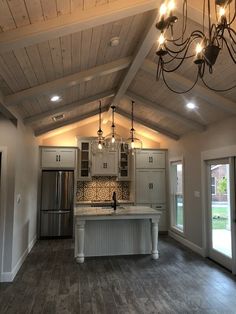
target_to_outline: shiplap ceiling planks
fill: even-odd
[[[118,102],[127,90],[133,96],[141,97],[142,101],[137,104],[139,122],[141,121],[148,127],[165,131],[176,138],[193,129],[202,130],[209,124],[235,113],[235,91],[228,92],[221,95],[206,92],[200,84],[196,92],[182,96],[177,96],[167,91],[162,82],[156,82],[154,75],[157,66],[149,63],[154,61],[155,49],[153,42],[158,35],[155,29],[155,10],[162,1],[127,0],[16,0],[6,1],[0,1],[0,88],[4,95],[4,106],[18,105],[14,108],[25,121],[35,121],[32,125],[34,130],[44,132],[58,126],[52,120],[50,114],[58,112],[67,108],[64,125],[71,123],[81,116],[89,115],[89,111],[95,111],[96,100],[92,105],[90,101],[103,94],[109,95],[104,100],[104,106],[111,102],[110,91],[115,89]],[[185,67],[177,73],[172,75],[171,81],[179,88],[185,87],[192,78],[191,73],[192,65],[187,63]],[[220,59],[220,71],[223,74],[216,76],[213,83],[215,87],[220,84],[220,80],[235,79],[235,68]],[[187,111],[185,106],[186,100],[194,100],[198,106],[198,110],[193,112]],[[190,27],[195,27],[200,16],[198,10],[190,8],[194,22],[189,20]],[[120,36],[120,45],[116,47],[110,47],[110,39],[115,36]],[[56,92],[61,96],[61,101],[57,103],[50,102],[50,96]],[[127,60],[131,60],[120,68],[116,66],[120,60]],[[121,100],[120,107],[129,117],[127,108]],[[148,60],[144,60],[150,49]],[[159,110],[155,108],[154,104],[159,104]],[[109,68],[113,61],[114,68]]]
[[[80,31],[119,20],[127,17],[132,16],[157,8],[158,1],[150,0],[130,0],[128,1],[124,0],[114,1],[83,10],[75,10],[70,14],[58,15],[53,0],[50,1],[46,0],[41,0],[45,19],[44,21],[31,24],[27,23],[22,27],[18,27],[10,30],[6,35],[4,31],[0,35],[0,52],[5,52],[16,48],[20,48],[43,42],[47,40],[64,36]],[[29,20],[28,15],[24,19]],[[1,25],[3,31],[5,26]]]

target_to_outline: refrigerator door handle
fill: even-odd
[[[57,211],[53,210],[42,210],[44,211],[40,211],[46,214],[64,214],[71,213],[71,210],[61,210]]]

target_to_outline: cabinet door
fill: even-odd
[[[137,203],[146,204],[165,203],[166,197],[165,174],[165,170],[159,169],[161,170],[155,169],[157,170],[137,170],[136,173],[136,201]]]
[[[149,204],[150,202],[150,198],[149,183],[149,179],[148,174],[146,170],[137,170],[136,173],[136,203],[145,204]]]
[[[75,168],[75,160],[76,158],[75,149],[70,149],[62,148],[64,149],[59,149],[59,159],[60,167],[65,168]]]
[[[106,151],[102,153],[98,153],[95,155],[93,155],[92,162],[92,175],[95,176],[117,176],[118,171],[117,156],[117,152],[112,152]]]
[[[42,168],[57,168],[59,163],[59,153],[58,149],[48,148],[44,148],[42,149],[41,164]]]
[[[146,150],[136,151],[136,168],[152,169],[157,168],[165,168],[165,153],[166,152],[157,150],[153,151]]]
[[[153,204],[154,203],[165,203],[166,199],[166,191],[165,174],[165,170],[163,169],[155,170],[153,170],[148,172],[148,185],[150,198],[150,202]]]
[[[79,154],[79,165],[78,169],[79,173],[79,180],[84,181],[91,180],[91,172],[90,165],[91,167],[91,162],[90,157],[91,159],[90,146],[90,141],[80,141],[79,144],[79,149],[80,147]]]

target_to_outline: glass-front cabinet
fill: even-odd
[[[91,152],[90,141],[88,140],[83,140],[79,141],[79,168],[78,166],[79,174],[79,180],[83,181],[90,180],[91,178],[91,160],[90,162],[91,155],[90,157]]]
[[[118,180],[122,181],[122,180],[126,181],[129,180],[130,176],[130,158],[129,153],[128,144],[124,143],[121,143],[119,149],[119,167],[118,176]]]

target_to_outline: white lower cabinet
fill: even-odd
[[[150,170],[144,169],[137,169],[136,172],[136,203],[150,204],[165,203],[166,201],[166,192],[165,173],[165,169],[154,169]]]

